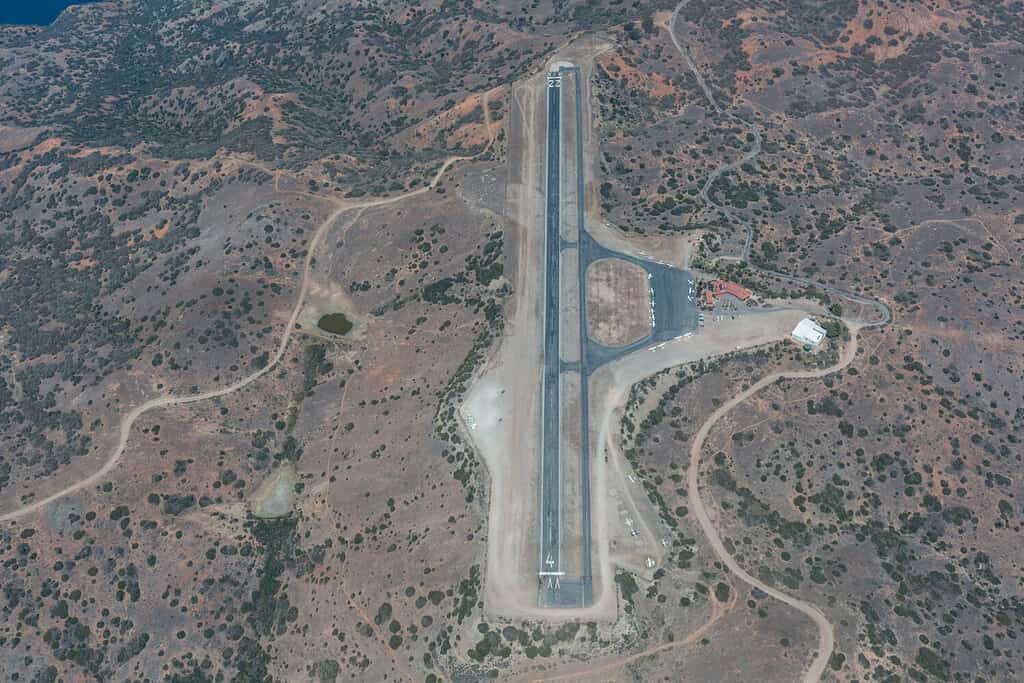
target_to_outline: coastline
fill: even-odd
[[[31,28],[42,29],[53,25],[68,9],[89,4],[97,4],[104,0],[39,0],[33,3],[18,3],[8,7],[0,2],[0,27]]]

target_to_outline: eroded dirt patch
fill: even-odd
[[[591,339],[606,346],[623,346],[643,338],[650,330],[650,291],[646,271],[640,266],[617,259],[602,259],[591,264],[586,273],[587,319],[587,330]]]
[[[252,513],[255,517],[262,519],[273,519],[287,516],[291,511],[294,502],[295,494],[294,487],[297,480],[297,475],[294,465],[290,462],[286,462],[278,468],[265,479],[253,495],[249,502]]]

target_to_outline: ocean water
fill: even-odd
[[[0,0],[0,24],[19,24],[48,25],[57,17],[64,8],[71,5],[84,4],[99,0]]]

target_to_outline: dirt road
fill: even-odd
[[[857,327],[851,327],[851,339],[837,363],[830,367],[818,370],[791,372],[777,372],[766,376],[744,391],[728,400],[709,416],[697,432],[691,447],[688,474],[688,496],[697,519],[707,539],[721,561],[737,578],[810,617],[817,627],[819,636],[818,649],[814,659],[802,678],[803,683],[816,683],[824,672],[834,647],[834,628],[823,613],[815,606],[771,587],[751,575],[739,565],[726,549],[711,520],[700,494],[699,480],[701,456],[704,444],[711,430],[718,421],[731,410],[764,388],[782,379],[806,379],[819,378],[841,370],[851,363],[856,355],[858,346]]]
[[[599,681],[611,682],[624,678],[617,673],[622,669],[632,663],[670,650],[686,648],[703,639],[710,629],[736,606],[737,594],[734,590],[731,597],[727,603],[722,603],[710,594],[711,613],[706,621],[684,638],[658,644],[635,654],[613,658],[595,665],[591,662],[576,664],[552,674],[527,674],[511,679],[510,683],[551,683],[555,681],[577,681],[581,683]]]
[[[134,423],[143,415],[157,408],[188,404],[228,395],[251,384],[273,370],[284,356],[309,289],[312,272],[312,264],[317,248],[326,234],[342,214],[390,204],[403,201],[436,188],[444,174],[453,163],[474,158],[465,156],[453,156],[446,159],[429,184],[412,191],[391,197],[374,199],[358,202],[349,202],[330,197],[317,197],[332,204],[336,207],[319,226],[310,241],[304,263],[299,293],[276,351],[268,364],[231,385],[188,396],[163,396],[148,400],[121,417],[118,442],[101,468],[90,475],[38,500],[0,515],[0,522],[13,521],[34,512],[59,499],[99,483],[117,466],[123,455]],[[486,154],[490,148],[490,144],[478,154]],[[358,213],[347,223],[351,225],[358,217]]]
[[[885,303],[813,281],[749,264],[748,260],[753,234],[751,226],[746,224],[747,233],[741,256],[720,258],[748,262],[748,266],[765,274],[792,282],[816,287],[830,294],[842,297],[875,310],[877,316],[875,320],[858,324],[851,323],[851,340],[840,361],[829,369],[791,373],[776,373],[766,377],[724,404],[710,416],[698,432],[691,448],[691,460],[688,475],[688,492],[703,531],[723,563],[739,578],[810,617],[816,624],[819,634],[819,645],[817,655],[803,677],[803,681],[818,681],[825,669],[834,646],[834,629],[821,611],[811,604],[770,588],[743,570],[726,550],[712,523],[699,494],[699,468],[702,446],[714,424],[731,409],[767,386],[781,379],[793,379],[821,377],[841,369],[850,363],[857,352],[857,329],[886,326],[892,319],[891,311]],[[743,162],[752,160],[761,152],[762,138],[758,127],[740,119],[732,112],[720,106],[693,60],[688,47],[681,44],[676,35],[675,26],[680,10],[686,6],[689,0],[682,0],[676,7],[665,27],[676,49],[684,59],[714,111],[732,121],[746,126],[753,139],[751,148],[740,160],[721,166],[708,177],[701,189],[700,196],[707,205],[720,211],[735,222],[740,223],[730,212],[712,201],[708,195],[711,185],[726,171],[733,171]]]
[[[716,168],[706,179],[698,194],[706,205],[718,211],[732,222],[745,226],[746,232],[745,242],[740,257],[727,257],[746,262],[749,256],[753,237],[753,227],[734,214],[730,209],[712,200],[709,195],[710,189],[724,173],[735,171],[758,156],[762,150],[762,136],[758,127],[739,118],[730,110],[722,108],[715,99],[713,93],[693,60],[688,47],[681,45],[675,31],[675,26],[680,10],[688,4],[689,0],[682,0],[675,8],[667,24],[666,28],[674,45],[689,67],[703,93],[716,113],[726,117],[731,121],[747,128],[748,132],[753,139],[749,150],[740,158]]]
[[[718,211],[732,222],[744,226],[746,230],[744,245],[739,256],[718,256],[715,261],[736,261],[746,263],[748,267],[770,276],[806,286],[811,286],[833,295],[842,297],[861,305],[874,308],[880,317],[872,325],[883,326],[892,320],[890,308],[882,302],[812,280],[757,266],[749,261],[749,257],[754,234],[752,225],[736,216],[729,208],[719,204],[710,198],[709,190],[724,173],[735,171],[758,156],[762,150],[762,134],[757,126],[738,117],[734,112],[719,105],[705,79],[693,60],[688,46],[681,44],[674,29],[680,12],[690,0],[681,0],[664,26],[677,50],[687,65],[713,110],[733,122],[746,127],[752,140],[748,151],[739,159],[719,166],[707,177],[699,192],[702,201],[709,207]]]

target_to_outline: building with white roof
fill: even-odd
[[[791,336],[799,343],[813,346],[817,346],[826,336],[826,330],[820,325],[810,318],[805,318],[800,321],[794,329]]]

